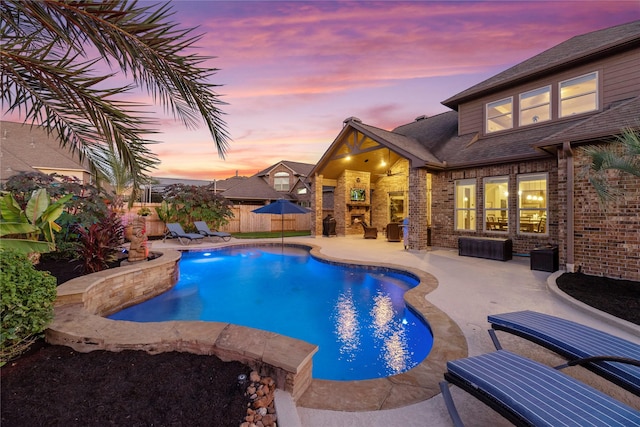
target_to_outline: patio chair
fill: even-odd
[[[226,242],[228,242],[232,237],[230,233],[217,231],[211,231],[206,222],[202,221],[194,221],[194,224],[199,234],[201,234],[206,237],[214,237],[219,238]]]
[[[640,345],[634,343],[593,328],[571,321],[545,314],[528,310],[488,316],[488,320],[492,328],[489,332],[497,350],[502,349],[494,330],[501,330],[525,338],[559,354],[568,359],[567,363],[555,368],[560,369],[569,366],[580,365],[613,382],[635,394],[640,396]]]
[[[364,232],[364,238],[367,239],[377,239],[378,233],[378,232],[377,228],[368,226],[366,222],[362,221],[360,221],[361,226],[362,225]]]
[[[181,245],[187,245],[193,241],[197,241],[204,238],[204,236],[200,234],[196,233],[188,233],[184,232],[184,231],[179,223],[167,223],[168,234],[164,237],[177,238]]]
[[[447,371],[440,386],[448,411],[455,426],[460,427],[464,425],[458,413],[449,390],[449,384],[456,385],[489,406],[516,426],[621,426],[640,425],[640,412],[585,384],[557,370],[519,355],[503,350],[491,353],[447,362]]]

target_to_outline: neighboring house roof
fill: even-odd
[[[222,193],[225,198],[233,200],[275,200],[283,198],[290,198],[288,193],[278,192],[262,178],[256,175],[254,175],[239,182],[235,185]]]
[[[254,176],[264,176],[270,174],[273,169],[280,165],[283,165],[289,169],[296,176],[301,176],[306,177],[310,173],[314,166],[313,164],[309,164],[305,163],[289,161],[285,160],[281,160],[281,161],[255,174]]]
[[[16,122],[0,121],[1,175],[2,182],[20,172],[34,172],[44,169],[62,171],[80,171],[89,173],[89,167],[78,160],[76,155],[72,154],[68,148],[63,148],[54,136],[48,134],[46,129],[40,126],[31,126]]]
[[[603,55],[610,55],[615,52],[631,48],[640,44],[640,20],[576,36],[545,51],[506,70],[445,100],[442,104],[457,111],[458,105],[489,93],[532,79],[537,79],[551,73],[556,73],[563,69],[575,67],[582,63],[593,60]]]

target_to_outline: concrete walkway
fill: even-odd
[[[601,316],[594,310],[580,309],[551,290],[547,284],[550,273],[530,270],[529,258],[520,256],[505,262],[457,256],[457,249],[435,249],[424,252],[405,251],[402,243],[387,242],[381,234],[377,240],[364,239],[360,236],[336,237],[302,237],[286,238],[285,243],[307,243],[321,247],[321,252],[329,256],[346,260],[388,263],[420,269],[435,276],[439,282],[438,288],[427,296],[428,300],[449,315],[461,328],[467,341],[470,357],[495,350],[488,335],[487,315],[505,312],[529,309],[561,317],[587,325],[640,344],[640,327],[622,321],[622,326]],[[435,427],[452,425],[440,394],[430,400],[393,410],[362,412],[329,411],[297,407],[294,414],[291,410],[279,411],[279,425],[283,427],[327,427],[426,426]],[[512,425],[496,413],[461,390],[453,386],[452,393],[463,420],[470,426],[495,427]],[[527,356],[543,359],[553,359],[553,355],[505,336],[505,348],[509,349],[509,345],[520,346]],[[223,242],[214,244],[204,243],[182,247],[168,240],[167,243],[153,242],[155,249],[169,246],[180,249],[198,249],[210,246],[222,246]],[[640,397],[624,395],[633,405],[640,409]]]

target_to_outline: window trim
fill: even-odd
[[[502,181],[507,184],[507,194],[509,187],[509,178],[508,174],[503,176],[491,176],[483,178],[483,232],[504,234],[508,233],[509,229],[509,195],[506,196],[507,203],[505,208],[487,208],[487,194],[486,187],[487,183],[494,183]],[[487,222],[488,210],[495,212],[499,212],[506,211],[507,228],[503,230],[487,229]]]
[[[510,130],[514,128],[514,99],[513,95],[493,101],[485,103],[485,134],[492,134],[498,132],[506,131]],[[499,115],[489,117],[489,111],[490,105],[499,103],[504,101],[509,100],[511,104],[511,109],[510,113],[506,113]],[[511,115],[511,122],[509,127],[503,129],[495,130],[489,130],[489,120],[494,118],[510,115]]]
[[[274,175],[274,189],[277,191],[290,191],[290,173],[283,171],[279,171],[281,172],[276,172]],[[284,188],[279,188],[278,181],[278,179],[282,179],[281,180],[285,178],[286,175],[286,189]],[[284,184],[280,184],[281,187]]]
[[[599,71],[593,71],[558,82],[558,109],[557,113],[558,115],[557,119],[562,119],[579,115],[587,114],[592,113],[599,110],[600,102],[600,90]],[[594,75],[595,87],[595,91],[591,92],[587,92],[565,98],[562,98],[562,84],[570,81],[579,79],[593,74]],[[590,94],[591,93],[595,93],[595,107],[590,110],[572,114],[563,115],[562,110],[562,101],[567,100]]]
[[[518,121],[519,127],[524,127],[546,122],[553,120],[551,108],[552,102],[552,85],[550,84],[545,86],[523,92],[518,95]],[[543,89],[547,89],[548,93],[548,103],[539,104],[523,109],[522,104],[522,100],[523,96]],[[521,114],[525,111],[540,107],[545,105],[549,106],[548,107],[548,119],[531,123],[523,123],[522,120],[523,115]]]
[[[465,228],[458,228],[458,215],[459,211],[466,211],[471,213],[475,213],[476,219],[477,217],[477,200],[475,200],[475,206],[467,208],[459,208],[457,204],[458,194],[458,189],[462,186],[473,186],[473,195],[474,199],[477,199],[477,181],[474,177],[470,179],[459,179],[454,181],[454,231],[463,232],[477,232],[477,219],[476,221],[476,227],[467,229]]]
[[[518,199],[516,207],[517,211],[516,220],[516,230],[518,235],[533,236],[549,236],[548,226],[549,222],[549,172],[535,172],[537,173],[519,174],[517,177],[517,183]],[[545,179],[545,208],[522,208],[520,201],[520,185],[522,181],[529,181],[540,180]],[[539,211],[543,210],[546,212],[542,215],[546,220],[544,233],[528,232],[521,231],[521,226],[520,222],[523,210],[535,210]]]

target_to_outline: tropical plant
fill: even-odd
[[[228,223],[229,219],[234,216],[227,199],[215,193],[213,185],[205,186],[195,186],[180,184],[174,184],[166,187],[163,195],[164,201],[162,207],[166,204],[166,208],[162,208],[162,214],[167,216],[170,220],[166,221],[161,217],[162,221],[169,222],[178,221],[185,230],[194,230],[193,222],[200,220],[205,221],[217,229]]]
[[[43,253],[55,250],[55,233],[60,231],[61,227],[55,222],[63,212],[64,205],[73,195],[66,195],[52,203],[45,189],[40,189],[35,191],[23,210],[11,193],[6,192],[0,199],[0,249],[10,248],[23,253]]]
[[[120,246],[124,240],[124,232],[121,220],[115,211],[113,211],[101,220],[86,227],[80,225],[76,228],[79,236],[78,242],[76,246],[76,259],[81,260],[83,264],[83,271],[86,273],[92,273],[103,270],[108,268],[110,262],[116,261]]]
[[[138,210],[137,213],[140,216],[147,216],[151,214],[151,209],[148,207],[144,206]]]
[[[77,224],[91,224],[98,221],[108,214],[109,209],[105,201],[110,201],[110,196],[102,192],[97,188],[89,184],[83,184],[76,178],[54,174],[46,175],[35,171],[35,173],[22,173],[11,176],[4,185],[5,190],[9,190],[23,210],[36,190],[44,188],[54,201],[70,193],[71,198],[65,205],[64,210],[56,222],[63,229],[55,235],[56,252],[49,252],[49,257],[60,259],[71,259],[76,251],[74,246],[78,238],[76,228]]]
[[[588,179],[596,191],[601,201],[606,202],[613,200],[622,194],[621,190],[612,185],[609,174],[610,171],[618,171],[640,177],[640,128],[633,128],[629,127],[624,129],[611,143],[604,145],[582,147],[582,150],[591,158],[591,162],[589,166]]]
[[[24,254],[9,249],[0,251],[0,314],[1,318],[0,337],[0,367],[4,364],[24,351],[44,330],[53,317],[53,303],[56,297],[56,278],[47,273],[36,270]]]
[[[60,144],[88,160],[94,173],[105,151],[115,152],[130,172],[133,188],[138,188],[158,161],[149,148],[153,142],[144,136],[155,133],[159,121],[144,110],[144,104],[116,99],[141,88],[187,127],[195,127],[201,117],[208,127],[220,156],[224,158],[228,143],[228,137],[220,108],[223,104],[209,79],[218,69],[205,67],[202,63],[211,58],[195,54],[193,49],[202,36],[194,34],[194,28],[182,29],[169,20],[173,12],[170,3],[160,5],[123,0],[97,1],[47,0],[36,1],[4,0],[0,9],[0,39],[2,43],[0,54],[0,98],[8,113],[16,112],[24,116],[25,122],[40,124],[58,137]],[[97,77],[94,72],[101,67],[119,70]],[[120,84],[123,78],[129,79],[128,84]]]

